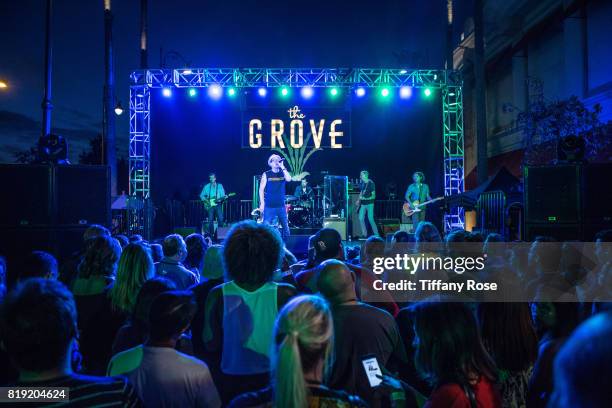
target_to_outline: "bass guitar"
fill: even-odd
[[[417,200],[411,203],[407,203],[409,202],[404,203],[402,208],[405,216],[409,217],[413,215],[415,213],[422,211],[422,207],[443,199],[445,198],[441,196],[425,202],[421,203]]]

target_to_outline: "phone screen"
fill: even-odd
[[[379,385],[382,381],[378,376],[383,376],[377,360],[375,356],[365,356],[362,361],[363,366],[371,387],[375,387]]]

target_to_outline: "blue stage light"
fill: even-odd
[[[213,99],[220,99],[223,93],[221,86],[214,84],[215,85],[211,85],[208,89],[208,95]]]
[[[412,95],[412,88],[408,86],[404,86],[402,87],[401,87],[399,92],[400,98],[405,99],[409,99]]]
[[[301,89],[301,94],[303,98],[308,99],[312,97],[314,93],[314,91],[312,87],[310,86],[306,86]]]
[[[229,88],[227,92],[230,97],[231,97],[235,96],[236,92],[237,91],[233,88]]]
[[[258,95],[261,97],[265,97],[267,94],[267,89],[262,87],[258,89]]]
[[[190,88],[188,91],[189,96],[191,97],[195,97],[197,94],[197,90],[194,88]]]
[[[366,92],[364,88],[360,87],[356,89],[355,92],[358,97],[361,97],[365,96]]]
[[[169,88],[163,88],[162,93],[164,97],[170,97],[172,94],[172,90]]]

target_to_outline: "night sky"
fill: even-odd
[[[443,68],[446,0],[418,1],[383,0],[371,1],[271,1],[253,0],[214,2],[210,1],[176,1],[149,0],[149,67],[160,67],[160,49],[179,52],[192,67],[388,67]],[[70,160],[77,162],[79,153],[88,146],[88,140],[102,131],[103,54],[103,0],[62,0],[54,2],[53,31],[53,103],[52,124],[54,131],[67,137],[70,147]],[[41,103],[43,93],[44,35],[45,1],[41,0],[0,1],[0,79],[9,83],[9,89],[0,90],[0,162],[14,162],[14,152],[31,147],[40,135]],[[128,108],[129,74],[139,66],[139,0],[119,1],[113,2],[117,99]],[[127,157],[128,115],[124,114],[116,119],[119,156]],[[455,37],[461,32],[468,0],[455,1]],[[175,58],[168,58],[168,66],[179,67],[184,64]]]

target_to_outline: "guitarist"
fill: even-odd
[[[374,218],[374,204],[376,196],[375,191],[375,184],[369,177],[369,172],[366,170],[362,170],[360,174],[360,193],[359,200],[357,205],[358,209],[358,216],[362,232],[366,238],[368,236],[365,221],[367,211],[368,222],[372,230],[373,235],[378,236],[379,234]]]
[[[205,185],[200,195],[201,200],[213,205],[208,206],[207,213],[208,230],[211,238],[215,236],[214,222],[215,216],[220,227],[224,221],[223,216],[222,205],[217,205],[213,200],[217,200],[225,197],[226,194],[222,184],[217,182],[215,173],[209,173],[209,183]]]
[[[423,182],[425,181],[425,177],[424,173],[420,171],[414,172],[412,177],[413,183],[409,185],[405,194],[405,199],[411,209],[416,209],[414,202],[422,203],[431,199],[430,195],[429,186]],[[419,223],[425,220],[426,216],[426,207],[422,206],[420,211],[415,212],[412,216],[413,229],[415,230]]]

